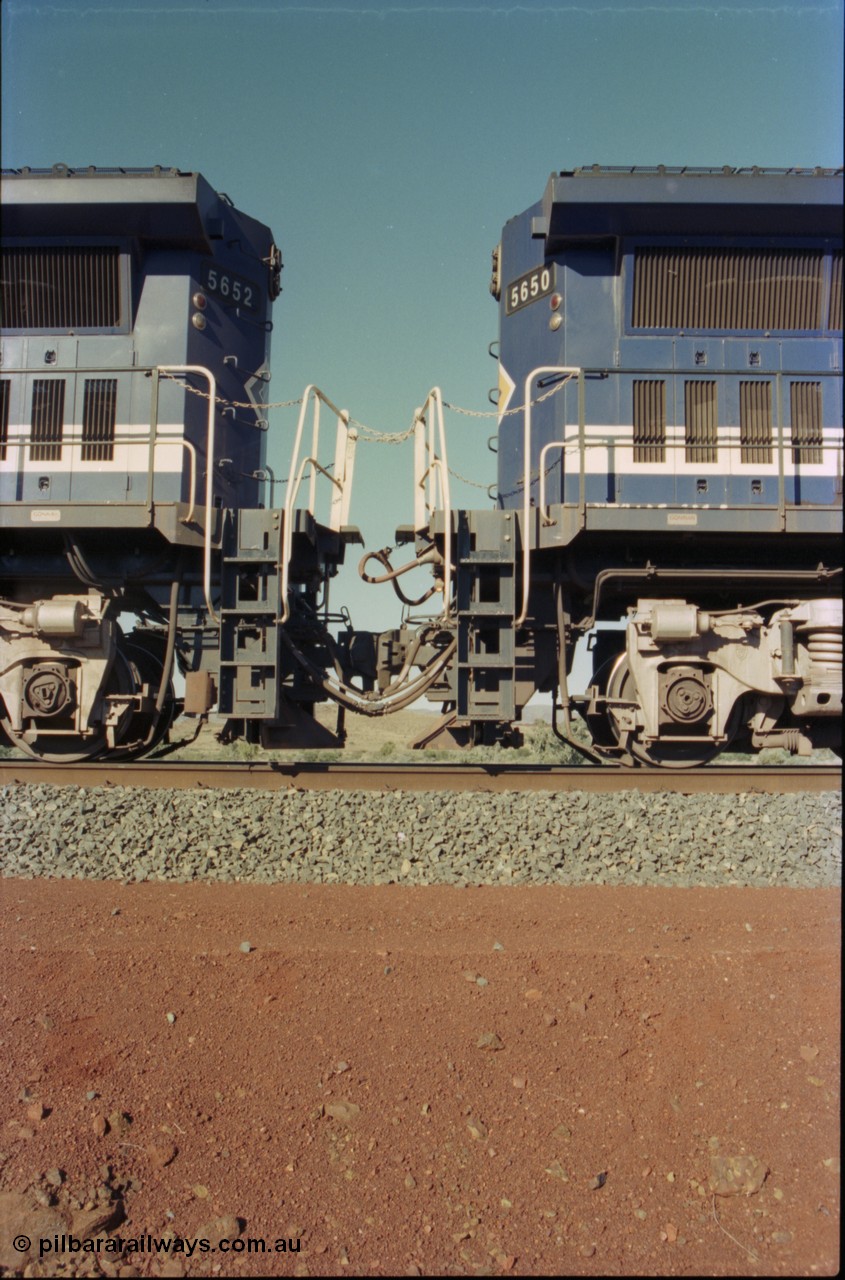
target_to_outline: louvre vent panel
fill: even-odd
[[[635,253],[632,326],[647,329],[790,331],[821,329],[824,273],[824,258],[822,252],[663,248],[643,248]]]
[[[10,395],[11,381],[3,378],[0,382],[0,461],[6,461],[8,440],[10,405]]]
[[[692,463],[708,463],[717,461],[718,412],[717,407],[717,383],[711,380],[693,380],[685,382],[685,431],[686,461]]]
[[[828,329],[833,330],[843,330],[843,304],[842,291],[843,257],[842,253],[833,255],[831,267],[831,278],[828,321]]]
[[[635,380],[633,384],[633,428],[634,462],[664,462],[666,439],[666,385],[664,380]]]
[[[33,383],[32,404],[31,461],[57,461],[61,459],[63,427],[65,387],[64,380],[54,379],[36,379]]]
[[[821,464],[823,460],[822,411],[822,390],[820,382],[792,382],[790,388],[791,434],[793,463]]]
[[[81,461],[112,461],[114,454],[114,442],[116,419],[117,379],[86,379],[84,388]]]
[[[102,247],[52,248],[6,249],[2,255],[2,323],[4,328],[29,330],[104,329],[121,325],[120,256],[118,248]]]
[[[771,383],[762,381],[740,382],[740,458],[742,463],[758,464],[771,462],[773,437]]]

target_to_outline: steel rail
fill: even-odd
[[[630,769],[604,767],[484,763],[376,763],[291,761],[277,762],[170,762],[44,764],[28,760],[0,760],[0,786],[47,784],[55,786],[98,786],[157,789],[252,789],[501,792],[505,791],[672,792],[684,794],[757,792],[771,793],[836,791],[842,787],[839,766],[713,766],[689,770]]]

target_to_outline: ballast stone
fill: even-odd
[[[841,878],[841,799],[836,793],[760,796],[615,794],[547,793],[540,795],[337,792],[271,793],[232,789],[201,798],[179,790],[149,793],[109,788],[56,788],[38,784],[4,789],[0,858],[3,875],[135,880],[236,880],[247,883],[470,884],[783,884],[808,887],[838,885]],[[91,833],[103,831],[109,838],[98,844]]]

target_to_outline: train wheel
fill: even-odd
[[[108,754],[108,741],[104,728],[85,738],[74,732],[74,683],[70,673],[60,662],[38,664],[28,679],[27,701],[32,705],[40,705],[42,713],[28,721],[28,728],[22,735],[14,729],[3,705],[0,700],[0,727],[11,745],[30,757],[44,763],[78,763],[96,760]],[[128,696],[134,691],[132,671],[118,649],[107,679],[105,695]],[[33,739],[29,740],[33,726],[38,731]]]
[[[176,701],[173,685],[169,681],[164,704],[160,715],[156,716],[154,712],[137,712],[133,715],[127,732],[114,753],[122,759],[137,759],[150,752],[162,741],[171,726],[175,715]],[[157,692],[160,683],[163,666],[162,655],[157,648],[145,642],[138,642],[133,632],[127,639],[121,642],[121,649],[131,668],[136,689],[145,684]]]
[[[59,661],[37,664],[27,682],[27,701],[30,707],[38,707],[42,713],[27,720],[27,730],[23,733],[15,731],[0,699],[0,728],[10,744],[31,758],[46,763],[80,763],[103,759],[134,759],[152,751],[162,740],[172,724],[176,708],[176,699],[172,684],[168,684],[166,699],[159,716],[153,710],[127,711],[116,730],[117,744],[110,746],[105,728],[84,738],[74,731],[75,687],[72,675]],[[127,698],[137,695],[145,684],[155,693],[161,683],[162,659],[147,646],[120,639],[103,695]],[[34,737],[30,734],[33,727],[38,731]]]
[[[615,742],[626,752],[627,758],[623,757],[623,763],[669,769],[688,769],[702,766],[710,762],[725,749],[726,744],[715,744],[704,742],[653,744],[646,746],[638,739],[641,729],[635,734],[620,732],[612,716],[608,714],[607,723]],[[625,654],[615,664],[608,680],[607,689],[608,698],[638,703],[639,695]]]

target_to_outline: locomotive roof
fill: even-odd
[[[597,165],[551,174],[541,204],[541,215],[533,217],[532,234],[551,242],[616,237],[621,235],[840,236],[844,170],[817,168],[647,167],[605,167]]]
[[[3,235],[20,236],[126,235],[208,252],[210,241],[224,237],[235,222],[240,232],[263,241],[272,235],[267,227],[237,210],[227,196],[217,193],[201,174],[157,166],[146,168],[74,168],[61,164],[48,169],[2,169]]]

